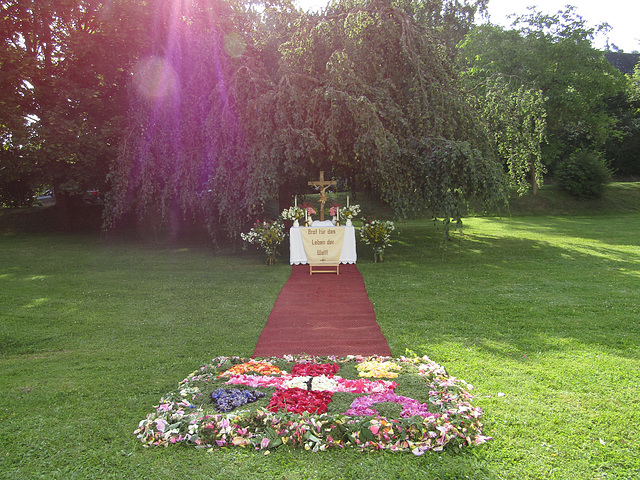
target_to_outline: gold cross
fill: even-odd
[[[320,171],[320,179],[317,181],[309,181],[307,185],[314,186],[320,189],[320,200],[321,208],[320,217],[320,221],[324,221],[324,214],[325,204],[327,200],[325,190],[332,185],[336,185],[337,181],[330,181],[324,179],[324,171]]]

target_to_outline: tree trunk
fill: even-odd
[[[66,193],[59,193],[54,189],[55,196],[56,202],[55,207],[58,224],[59,228],[64,231],[68,231],[71,229],[72,217],[72,199],[70,195]]]
[[[539,187],[536,179],[535,164],[532,162],[530,165],[530,170],[531,182],[532,192],[533,196],[537,196]]]

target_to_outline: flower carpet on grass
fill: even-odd
[[[444,368],[426,357],[317,357],[299,355],[248,360],[236,357],[219,357],[202,366],[182,381],[176,391],[165,396],[149,415],[141,421],[135,433],[145,446],[164,446],[182,444],[208,449],[239,447],[268,451],[283,444],[315,451],[331,448],[355,448],[361,450],[409,451],[418,456],[426,452],[481,444],[490,439],[482,434],[481,410],[471,404],[470,384],[447,374]]]

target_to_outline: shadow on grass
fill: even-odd
[[[636,319],[640,311],[640,248],[634,245],[635,232],[640,231],[640,217],[631,215],[625,218],[569,219],[470,219],[463,233],[455,234],[445,249],[439,246],[438,231],[424,221],[403,225],[402,240],[388,250],[386,264],[379,265],[363,262],[359,264],[381,325],[395,355],[414,345],[453,341],[487,350],[496,355],[512,359],[530,352],[562,351],[576,348],[576,344],[589,344],[615,350],[618,354],[635,358],[640,354],[637,344],[640,328]]]

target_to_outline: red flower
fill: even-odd
[[[333,393],[325,391],[309,391],[298,388],[293,388],[289,389],[277,389],[270,401],[267,409],[274,413],[281,410],[299,414],[306,412],[318,414],[326,413],[328,405],[331,401]]]

